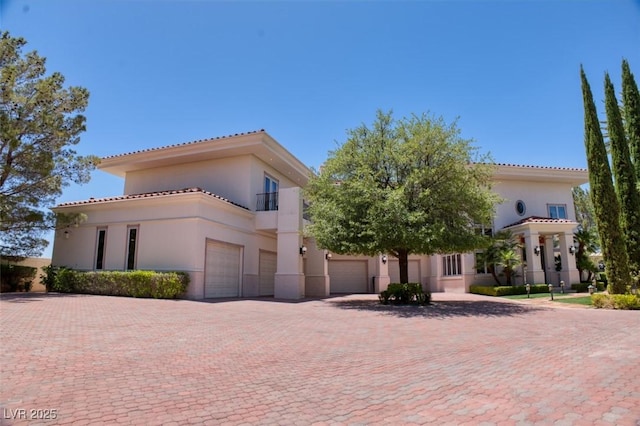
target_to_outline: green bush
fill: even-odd
[[[591,296],[593,306],[597,308],[628,310],[640,310],[640,296],[629,294],[595,294]]]
[[[490,286],[470,285],[470,293],[491,296],[501,296],[512,295],[527,294],[526,288],[524,285],[520,286]],[[549,289],[547,284],[536,284],[530,286],[530,294],[543,293],[548,293]]]
[[[181,272],[127,271],[109,271],[83,272],[65,268],[50,268],[45,281],[51,290],[66,293],[78,293],[102,295],[139,297],[144,298],[162,298],[166,299],[178,297],[186,291],[189,281],[189,275]]]
[[[32,284],[37,272],[37,268],[11,264],[0,264],[0,290],[3,292],[14,292],[19,290],[30,291]]]
[[[578,284],[571,284],[571,289],[574,290],[579,293],[584,292],[588,292],[588,287],[593,283],[587,282],[582,282]],[[605,284],[601,282],[597,282],[596,287],[597,287],[597,291],[604,291],[605,289]]]
[[[390,283],[387,290],[380,292],[379,299],[382,304],[394,303],[395,304],[429,304],[431,301],[431,292],[424,292],[420,283]]]

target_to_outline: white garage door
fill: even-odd
[[[274,286],[277,263],[277,254],[272,252],[261,251],[259,261],[259,296],[274,296]]]
[[[408,274],[409,282],[416,283],[420,283],[420,261],[416,259],[417,260],[408,260]],[[400,281],[399,261],[396,259],[389,259],[389,274],[391,283],[399,283]]]
[[[369,288],[367,268],[367,261],[353,260],[331,260],[329,263],[329,272],[331,293],[367,293]]]
[[[231,297],[235,297],[239,296],[240,283],[241,255],[241,247],[235,245],[214,241],[208,241],[206,251],[205,278],[205,298]]]

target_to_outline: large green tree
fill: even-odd
[[[613,293],[625,293],[626,287],[631,281],[628,256],[620,223],[620,206],[615,191],[604,141],[597,113],[590,86],[583,68],[581,66],[580,70],[584,109],[585,139],[585,145],[590,185],[596,221],[601,240],[602,251],[607,269],[607,277],[610,283],[609,290]]]
[[[391,114],[378,111],[376,119],[371,126],[363,125],[349,131],[346,142],[330,154],[320,172],[312,177],[305,190],[312,222],[308,229],[320,247],[342,254],[375,255],[386,252],[399,259],[400,282],[408,282],[408,254],[441,254],[467,252],[482,246],[486,240],[474,229],[477,224],[490,223],[498,197],[491,191],[490,184],[493,169],[486,155],[480,155],[470,140],[462,138],[456,124],[447,124],[442,118],[423,114],[395,120]]]
[[[636,183],[635,174],[629,151],[629,146],[625,133],[623,121],[616,97],[614,87],[607,72],[605,78],[605,103],[608,133],[610,142],[613,174],[617,196],[620,203],[620,220],[624,236],[632,273],[637,274],[640,267],[640,193]]]
[[[631,159],[634,165],[637,186],[640,187],[640,93],[633,74],[631,72],[630,67],[627,61],[623,59],[622,66],[622,100],[624,108],[624,116],[625,128],[628,140]]]
[[[21,257],[40,255],[47,244],[43,234],[55,225],[55,217],[45,209],[52,205],[64,186],[72,182],[79,183],[87,182],[97,161],[94,156],[79,156],[71,147],[79,143],[79,136],[85,129],[85,117],[80,114],[87,106],[89,94],[86,89],[79,87],[64,87],[64,77],[56,72],[46,76],[45,59],[34,51],[23,54],[22,49],[27,42],[22,38],[13,37],[7,32],[3,32],[0,39],[0,254],[4,256]]]

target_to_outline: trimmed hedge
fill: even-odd
[[[469,289],[470,293],[483,295],[494,296],[518,295],[523,294],[527,294],[526,288],[524,285],[520,286],[489,286],[471,285]],[[549,289],[547,284],[534,284],[536,285],[531,285],[530,294],[541,293],[548,293]]]
[[[37,268],[33,267],[10,264],[4,264],[0,264],[0,292],[14,292],[19,290],[30,291],[37,272]]]
[[[67,293],[75,293],[103,295],[169,299],[178,297],[185,292],[189,283],[189,275],[183,272],[159,272],[138,270],[134,271],[107,271],[85,272],[64,268],[51,268],[46,279],[52,291]]]
[[[593,283],[587,282],[582,282],[584,283],[575,284],[571,284],[571,289],[576,291],[577,292],[588,292],[588,287]],[[602,282],[597,282],[596,287],[597,287],[597,291],[604,291],[605,289],[605,284]]]
[[[592,301],[592,305],[596,308],[630,310],[640,310],[640,296],[629,294],[595,294],[591,296]]]
[[[392,283],[388,285],[387,290],[381,292],[379,296],[378,296],[381,303],[386,305],[390,303],[399,304],[429,304],[431,301],[431,292],[424,292],[420,283]]]

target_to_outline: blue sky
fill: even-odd
[[[48,70],[62,72],[69,85],[84,86],[91,92],[85,132],[77,149],[80,153],[104,156],[263,128],[306,164],[317,168],[344,137],[346,130],[374,120],[376,109],[393,110],[396,117],[430,112],[450,121],[457,119],[463,134],[500,163],[586,167],[583,140],[583,111],[579,74],[582,63],[590,80],[599,112],[604,116],[602,80],[608,70],[619,93],[621,59],[626,58],[640,83],[640,0],[590,1],[314,1],[294,1],[62,0],[0,0],[0,28],[29,41],[25,51],[36,50],[47,59]],[[58,202],[122,194],[123,180],[96,170],[89,185],[67,187]]]

